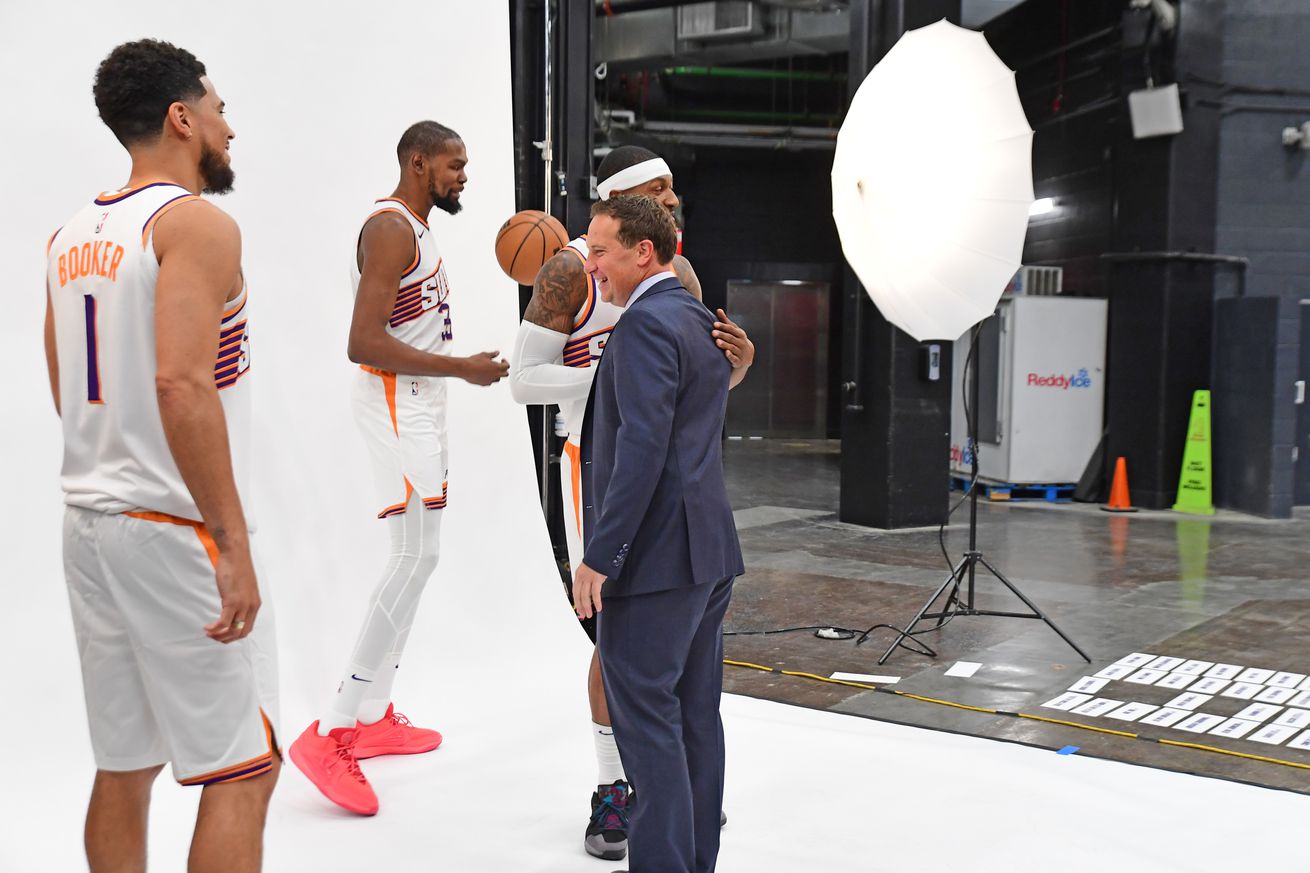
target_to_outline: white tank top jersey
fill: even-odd
[[[153,228],[170,209],[201,198],[170,182],[155,182],[98,196],[52,236],[48,248],[48,285],[54,314],[64,446],[61,482],[67,504],[109,513],[143,509],[201,522],[200,515],[171,455],[163,430],[156,393],[155,290],[160,265],[153,246]],[[247,317],[247,291],[244,285],[239,295],[227,304],[218,326],[219,346],[213,374],[224,412],[236,484],[252,530],[248,492],[250,412],[250,344]]]
[[[453,335],[449,298],[450,288],[434,236],[425,220],[412,212],[403,201],[393,198],[384,198],[375,201],[361,225],[361,234],[365,224],[375,216],[385,212],[394,212],[408,219],[414,235],[414,253],[412,262],[402,275],[386,330],[391,336],[421,351],[441,355],[451,355]],[[361,276],[356,245],[351,258],[351,294],[357,294]],[[434,384],[444,385],[444,380],[434,380]]]
[[[563,351],[563,363],[567,366],[579,368],[593,367],[601,358],[607,341],[624,309],[602,300],[597,283],[592,277],[588,277],[588,293],[583,305],[575,317],[572,329]],[[572,439],[576,443],[581,433],[587,401],[585,397],[559,404],[560,409]],[[569,242],[565,248],[585,262],[589,252],[585,235]]]

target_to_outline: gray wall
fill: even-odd
[[[1278,297],[1280,302],[1273,380],[1272,460],[1269,466],[1269,515],[1288,515],[1292,504],[1292,448],[1295,443],[1295,408],[1292,403],[1300,328],[1297,301],[1310,297],[1310,152],[1286,149],[1281,143],[1281,129],[1310,120],[1310,5],[1306,0],[1229,0],[1224,13],[1222,77],[1227,88],[1223,94],[1220,129],[1216,247],[1219,252],[1249,257],[1246,294],[1253,297]],[[1302,463],[1310,463],[1310,446],[1301,446]],[[1260,349],[1250,349],[1250,360],[1264,359]],[[1219,286],[1220,298],[1235,291]]]

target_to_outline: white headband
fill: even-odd
[[[671,170],[663,158],[655,157],[622,170],[597,184],[597,189],[601,200],[608,200],[615,191],[623,191],[665,176],[672,176]]]

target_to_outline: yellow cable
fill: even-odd
[[[1181,748],[1186,748],[1234,757],[1306,770],[1310,770],[1310,764],[1241,752],[1200,744],[1164,739],[1147,737],[1131,732],[1099,727],[1055,718],[1018,712],[1012,713],[939,699],[865,683],[835,679],[801,671],[786,670],[748,662],[724,659],[725,665],[802,678],[825,683],[881,692],[924,702],[992,715],[1006,715],[1103,734],[1141,740]]]

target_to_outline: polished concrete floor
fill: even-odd
[[[726,658],[773,668],[827,676],[837,671],[900,677],[879,692],[737,667],[727,670],[726,691],[901,723],[1021,743],[1176,770],[1310,793],[1310,750],[1064,712],[1041,707],[1077,681],[1134,652],[1310,675],[1310,513],[1285,522],[1228,513],[1200,519],[1160,511],[1113,516],[1086,505],[982,502],[978,536],[985,556],[1091,657],[1090,665],[1040,620],[961,615],[919,638],[938,652],[935,659],[898,648],[882,667],[877,662],[896,635],[888,628],[875,629],[865,644],[819,639],[811,631],[727,637]],[[840,446],[834,441],[729,441],[725,461],[748,572],[738,583],[726,630],[757,631],[816,625],[863,630],[878,624],[903,626],[950,572],[938,544],[938,530],[881,531],[845,524],[837,519]],[[1095,696],[1162,706],[1180,692],[1118,680],[1110,683]],[[1024,606],[991,576],[977,577],[977,608],[1022,612]],[[967,542],[967,505],[946,531],[947,552],[957,561]],[[1215,695],[1195,712],[1232,717],[1253,702]],[[1015,717],[1017,712],[1137,735],[1125,736]],[[885,693],[887,689],[1007,713],[993,714]],[[943,675],[958,660],[983,664],[971,679]],[[1196,744],[1203,749],[1146,741],[1142,739]]]

